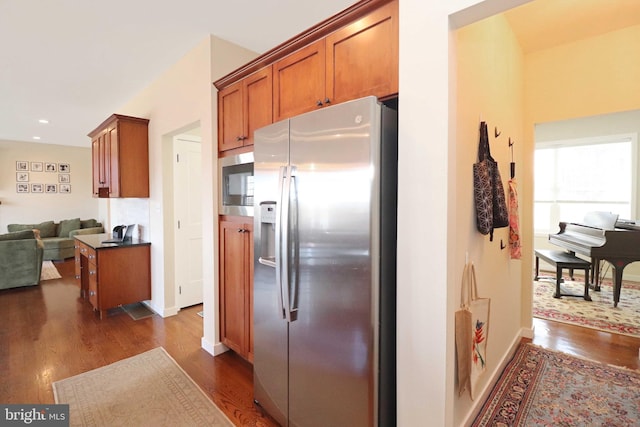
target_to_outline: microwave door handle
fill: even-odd
[[[282,216],[284,197],[284,183],[286,171],[286,167],[282,165],[279,169],[278,188],[278,198],[276,206],[275,237],[275,265],[276,283],[279,289],[278,296],[278,306],[279,312],[283,319],[286,319],[283,301],[282,262]]]

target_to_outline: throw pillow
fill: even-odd
[[[82,220],[80,221],[82,230],[83,229],[86,228],[91,228],[96,227],[97,221],[96,219],[89,219],[87,220]]]
[[[60,221],[58,228],[59,232],[58,233],[58,237],[69,237],[69,233],[74,230],[81,228],[80,218],[73,219],[65,220]]]
[[[16,232],[20,231],[31,230],[37,226],[34,224],[8,224],[7,228],[9,232]]]
[[[35,224],[32,228],[40,229],[40,233],[42,238],[51,237],[56,237],[56,224],[52,221],[46,221],[39,224]]]
[[[0,235],[0,241],[19,240],[30,239],[34,239],[34,234],[33,230],[25,230],[21,231],[17,231],[4,234]]]
[[[9,224],[7,227],[9,232],[13,232],[20,231],[37,229],[40,230],[41,238],[52,237],[56,237],[56,224],[52,221],[46,221],[39,224]]]

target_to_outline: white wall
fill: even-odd
[[[495,229],[493,241],[476,230],[472,167],[478,157],[479,121],[487,121],[491,154],[498,163],[506,193],[510,172],[511,151],[508,140],[515,142],[513,153],[516,166],[516,182],[522,169],[523,137],[523,108],[524,90],[523,86],[524,56],[508,22],[503,15],[497,15],[462,28],[455,33],[456,69],[451,75],[457,77],[455,166],[450,169],[450,175],[458,178],[455,187],[455,208],[453,214],[456,234],[454,262],[455,266],[454,299],[460,302],[460,284],[466,257],[475,265],[479,296],[491,298],[491,315],[489,323],[486,372],[479,380],[479,390],[492,386],[491,379],[502,371],[503,363],[519,340],[521,325],[521,306],[512,302],[520,300],[523,292],[530,292],[531,286],[520,285],[523,261],[510,259],[509,246],[509,228]],[[462,424],[473,407],[468,392],[455,400],[454,426]],[[495,138],[496,127],[501,134]],[[478,401],[482,400],[481,394],[477,393]]]
[[[462,238],[456,230],[460,225],[455,222],[458,197],[471,197],[470,194],[458,196],[456,190],[467,184],[463,175],[456,172],[457,132],[461,125],[455,107],[456,88],[455,83],[455,48],[451,43],[450,15],[457,13],[452,22],[457,26],[471,23],[525,2],[518,0],[453,0],[446,2],[415,0],[401,0],[400,5],[400,74],[401,112],[399,120],[399,222],[398,247],[398,426],[422,426],[427,415],[431,426],[451,426],[466,415],[467,407],[456,402],[454,391],[454,355],[453,314],[459,303],[455,298],[461,272],[459,266],[464,263],[459,254],[465,251],[458,241],[466,241],[468,224],[463,224]],[[496,261],[486,256],[486,263],[491,269],[504,262],[499,255]],[[530,219],[525,216],[520,223],[524,233],[531,229]],[[521,315],[514,327],[523,325],[527,315]],[[502,283],[506,286],[520,287],[522,278],[514,283]],[[478,278],[486,282],[489,276]]]
[[[91,148],[86,148],[35,143],[8,141],[0,141],[0,233],[5,233],[9,223],[38,223],[49,220],[59,220],[79,217],[83,219],[94,218],[102,222],[106,219],[100,216],[97,199],[92,198]],[[70,167],[70,175],[71,192],[66,194],[56,193],[16,193],[16,161],[62,163],[68,163]],[[58,172],[29,172],[29,183],[58,184]]]
[[[172,137],[199,127],[202,140],[203,217],[210,220],[203,222],[203,236],[214,236],[203,240],[204,326],[203,347],[213,354],[226,350],[219,342],[218,330],[217,275],[217,231],[216,227],[217,209],[214,202],[217,198],[217,139],[216,106],[217,94],[212,82],[254,58],[256,54],[212,36],[208,36],[144,90],[119,109],[118,113],[149,119],[150,199],[125,199],[109,200],[112,223],[132,221],[142,225],[143,237],[151,242],[152,264],[152,294],[151,307],[163,316],[177,314],[174,274],[173,230],[175,222],[173,218],[173,192],[180,189],[173,189],[172,162]]]

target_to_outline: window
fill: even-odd
[[[586,213],[592,211],[604,211],[617,213],[620,218],[629,219],[634,218],[635,164],[635,136],[613,136],[605,138],[594,138],[566,141],[540,143],[536,145],[534,161],[535,166],[534,219],[534,232],[542,234],[556,233],[559,229],[558,225],[560,221],[581,223]]]

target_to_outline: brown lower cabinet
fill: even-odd
[[[75,236],[75,266],[76,280],[80,287],[81,297],[88,300],[95,311],[99,312],[101,319],[108,309],[151,299],[150,243],[136,240],[116,245],[105,243],[109,236],[108,234],[97,234],[93,235]]]
[[[235,352],[251,362],[253,361],[253,243],[253,223],[247,222],[251,218],[243,217],[224,217],[220,221],[219,229],[220,301],[220,330],[221,342]]]

